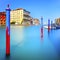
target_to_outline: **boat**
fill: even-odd
[[[50,25],[50,29],[56,29],[56,27],[51,27]],[[48,29],[48,26],[44,26],[45,29]]]
[[[60,26],[56,26],[56,29],[60,29]]]
[[[44,28],[48,29],[48,26],[44,26]],[[51,30],[51,25],[50,28]]]

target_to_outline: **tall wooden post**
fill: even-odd
[[[10,55],[10,11],[9,4],[6,9],[6,54],[7,56]]]

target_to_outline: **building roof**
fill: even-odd
[[[24,10],[26,12],[31,13],[25,9],[21,8],[17,8],[17,9],[11,11],[20,10]]]
[[[18,8],[15,10],[23,10],[23,8]]]
[[[6,12],[0,12],[0,15],[3,15],[4,14],[5,16]]]

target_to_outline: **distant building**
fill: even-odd
[[[19,9],[13,10],[11,10],[10,15],[11,15],[10,20],[11,23],[15,23],[14,22],[17,24],[26,24],[26,23],[30,24],[31,20],[30,12],[25,10],[26,9],[20,8]]]
[[[40,23],[39,19],[35,18],[33,20],[33,24],[35,25],[39,25]]]
[[[6,13],[4,12],[0,12],[0,25],[5,25],[6,23]]]
[[[56,19],[55,20],[56,25],[60,25],[60,18],[58,18]]]

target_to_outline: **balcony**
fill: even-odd
[[[22,14],[29,16],[31,14],[27,13],[23,12],[25,13]]]
[[[23,17],[24,20],[29,20],[30,22],[31,18],[29,17]]]

